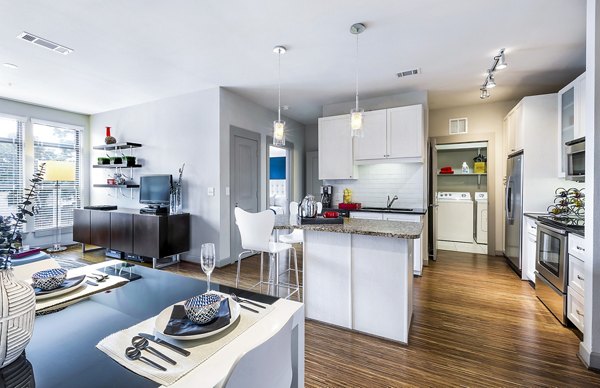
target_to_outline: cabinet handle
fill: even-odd
[[[578,250],[585,252],[585,248],[583,248],[577,245],[576,248]]]
[[[578,309],[576,309],[576,313],[582,317],[584,317],[584,314]]]
[[[582,277],[582,276],[578,274],[577,277],[579,280],[584,281],[584,277]]]

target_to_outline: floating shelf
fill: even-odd
[[[438,173],[438,176],[487,176],[487,173],[480,174],[474,173],[464,173],[446,174]]]
[[[126,184],[122,185],[110,184],[94,184],[93,187],[108,188],[138,188],[141,187],[137,184]]]
[[[93,149],[100,150],[120,150],[125,149],[138,148],[142,147],[142,144],[129,142],[123,142],[125,143],[104,144],[106,145],[93,146]]]
[[[93,168],[115,168],[119,167],[124,168],[139,168],[143,166],[141,164],[129,165],[129,166],[125,164],[106,164],[104,165],[93,165]]]

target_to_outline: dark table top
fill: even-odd
[[[110,334],[127,328],[158,314],[168,306],[206,291],[206,282],[196,279],[182,276],[167,272],[136,266],[133,270],[143,278],[106,293],[98,294],[58,312],[48,315],[36,317],[33,337],[26,350],[26,355],[33,367],[36,387],[84,387],[88,388],[97,387],[158,387],[158,384],[134,373],[123,367],[95,347],[97,343]],[[235,292],[238,296],[250,298],[269,304],[275,302],[277,298],[236,289],[211,283],[211,289],[227,293]]]

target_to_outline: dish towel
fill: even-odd
[[[255,309],[261,311],[257,313],[241,309],[239,319],[228,328],[213,336],[197,340],[177,340],[164,336],[162,338],[191,352],[190,356],[185,357],[161,345],[150,343],[152,347],[176,361],[178,365],[172,365],[146,351],[142,351],[142,356],[147,358],[167,368],[164,372],[148,365],[140,360],[132,361],[125,357],[125,349],[131,345],[131,339],[141,332],[159,334],[155,332],[155,322],[157,317],[153,317],[129,328],[110,335],[99,342],[96,347],[113,359],[133,372],[165,386],[171,385],[203,362],[272,311],[274,306],[265,305],[265,309]]]

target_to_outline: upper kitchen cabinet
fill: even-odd
[[[422,162],[424,145],[423,105],[414,105],[389,109],[366,112],[364,116],[364,137],[354,139],[354,160],[358,162],[372,161],[393,160],[401,162]]]
[[[387,143],[387,114],[386,110],[373,111],[365,112],[363,116],[363,123],[364,137],[358,137],[354,139],[354,160],[358,161],[365,160],[369,160],[386,158],[388,154]]]
[[[520,102],[514,109],[509,112],[505,119],[505,125],[507,144],[507,155],[512,153],[523,149],[523,139],[524,131],[521,124],[522,120],[522,114],[523,108]]]
[[[319,118],[318,125],[318,143],[319,151],[318,155],[319,165],[319,180],[348,179],[358,179],[354,166],[353,143],[351,134],[350,119],[350,114],[344,115]]]
[[[558,92],[558,128],[559,131],[558,136],[559,140],[558,151],[559,158],[558,163],[558,177],[565,177],[566,163],[566,148],[565,143],[578,138],[585,136],[585,72]]]

